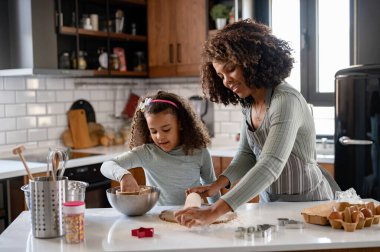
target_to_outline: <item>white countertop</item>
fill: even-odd
[[[66,168],[70,168],[75,167],[93,164],[100,163],[110,159],[115,156],[128,150],[128,147],[125,145],[118,145],[109,147],[99,146],[91,148],[72,150],[75,151],[89,153],[96,153],[101,155],[88,157],[69,160],[67,163]],[[7,160],[7,157],[15,157],[10,151],[7,153],[0,153],[0,179],[5,179],[14,177],[27,175],[24,167],[21,161],[15,161]],[[232,157],[236,154],[237,150],[237,144],[226,147],[227,146],[215,145],[210,147],[209,149],[212,156],[228,157]],[[45,163],[41,163],[27,162],[28,166],[32,173],[36,173],[45,172],[47,168]],[[317,155],[317,161],[321,163],[334,163],[334,155]],[[25,153],[35,153],[45,155],[48,153],[47,148],[43,149],[27,150],[26,149]]]
[[[121,214],[112,208],[96,209],[86,209],[85,216],[85,241],[80,244],[66,244],[64,237],[45,239],[34,238],[31,229],[29,212],[25,211],[0,235],[0,251],[68,251],[72,252],[103,251],[209,251],[223,252],[228,251],[285,251],[308,250],[380,247],[380,241],[379,237],[380,225],[377,224],[354,232],[333,229],[329,226],[322,226],[304,223],[304,229],[280,229],[267,238],[255,238],[248,240],[236,237],[235,230],[241,226],[245,227],[263,224],[277,224],[277,218],[284,217],[295,220],[302,221],[301,211],[305,208],[324,203],[324,202],[279,202],[263,204],[245,204],[237,210],[238,218],[228,223],[190,229],[177,224],[161,221],[157,216],[162,210],[173,207],[155,207],[145,215],[137,217],[128,217]],[[139,238],[131,236],[131,230],[142,227],[154,227],[154,238]]]

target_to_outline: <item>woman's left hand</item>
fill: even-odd
[[[180,210],[175,213],[175,217],[177,221],[179,224],[187,227],[190,228],[194,226],[199,226],[208,225],[214,222],[218,217],[219,216],[214,216],[212,213],[211,207],[206,207],[208,208],[189,208],[182,210]]]
[[[200,226],[212,224],[215,220],[224,214],[232,210],[230,206],[229,206],[224,200],[220,199],[212,205],[208,207],[196,208],[189,208],[177,211],[175,214],[176,219],[179,224],[190,228],[194,226]]]

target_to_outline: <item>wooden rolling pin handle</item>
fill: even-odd
[[[191,207],[195,207],[199,208],[201,205],[202,200],[201,196],[197,193],[194,193],[194,192],[187,195],[185,203],[183,209],[189,208]]]

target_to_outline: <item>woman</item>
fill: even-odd
[[[227,212],[236,210],[239,206],[259,194],[261,201],[302,201],[329,200],[333,199],[332,184],[334,190],[338,189],[337,184],[327,173],[318,167],[316,159],[315,128],[313,118],[308,105],[300,93],[283,80],[290,75],[293,64],[290,48],[286,42],[272,35],[269,27],[250,20],[244,20],[227,26],[206,43],[203,54],[204,62],[202,68],[202,85],[204,93],[210,95],[210,100],[217,103],[241,105],[244,118],[238,151],[227,170],[214,182],[210,185],[191,188],[187,192],[197,192],[204,196],[211,196],[217,193],[221,188],[228,187],[236,181],[241,179],[228,193],[224,195],[214,204],[207,208],[182,210],[176,213],[177,222],[188,227],[210,224],[217,218]]]

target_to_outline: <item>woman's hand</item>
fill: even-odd
[[[194,226],[200,226],[212,224],[214,221],[227,212],[231,211],[231,209],[227,203],[223,200],[219,200],[213,205],[208,207],[202,208],[189,208],[177,211],[175,214],[176,219],[179,224],[190,228]]]
[[[120,182],[120,188],[121,192],[139,192],[140,190],[140,188],[137,182],[133,176],[132,174],[127,174],[123,176]]]
[[[202,186],[195,187],[187,189],[186,192],[188,194],[194,192],[200,194],[202,198],[205,197],[212,197],[219,193],[221,188],[223,188],[229,184],[231,182],[224,176],[219,176],[219,177],[216,181],[211,184]]]

